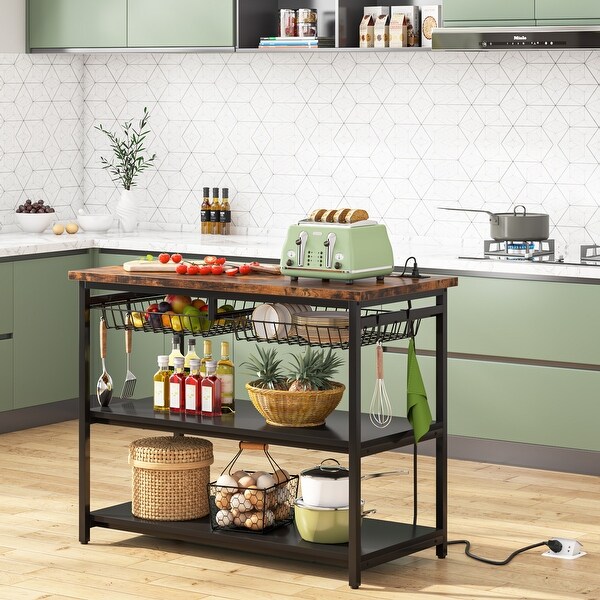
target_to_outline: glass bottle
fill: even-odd
[[[202,378],[200,374],[200,358],[190,359],[190,374],[185,381],[185,414],[200,414],[201,408],[201,384]]]
[[[221,344],[221,358],[217,363],[216,374],[221,383],[221,402],[223,414],[234,413],[235,411],[234,388],[234,378],[235,368],[233,363],[230,359],[229,352],[229,343],[224,340]]]
[[[174,357],[180,357],[185,358],[181,350],[180,337],[174,334],[172,342],[172,350],[168,357],[168,364],[172,374],[174,371]]]
[[[211,221],[210,225],[212,234],[221,234],[221,229],[220,216],[221,206],[219,200],[219,188],[213,188],[213,197],[210,214],[211,214]]]
[[[203,378],[207,375],[206,368],[206,363],[212,360],[212,340],[204,340],[203,354],[203,358],[201,359],[201,363],[200,372]]]
[[[211,225],[210,221],[211,217],[210,191],[210,187],[203,187],[203,199],[201,207],[201,234],[207,234],[211,233]]]
[[[184,357],[175,356],[174,361],[174,372],[169,379],[169,411],[175,413],[180,413],[184,411],[185,393],[185,383],[186,377],[184,371]]]
[[[190,374],[190,359],[200,359],[196,352],[196,338],[190,337],[188,341],[188,350],[186,356],[185,354],[185,359],[184,366],[186,374]]]
[[[221,234],[226,235],[230,235],[231,221],[231,209],[228,196],[228,188],[223,188],[222,191],[221,209],[220,214]]]
[[[221,383],[216,374],[216,368],[217,364],[214,360],[206,361],[207,376],[202,378],[201,385],[201,416],[219,416],[222,414],[221,407]]]
[[[159,369],[154,376],[154,396],[153,405],[155,411],[169,411],[169,377],[170,375],[168,365],[169,356],[165,355],[160,355],[158,358],[158,363]]]

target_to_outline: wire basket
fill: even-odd
[[[298,488],[299,479],[297,475],[290,475],[278,466],[268,451],[268,445],[240,442],[240,449],[231,462],[226,466],[218,480],[207,485],[208,492],[211,526],[213,530],[240,531],[264,534],[276,528],[290,524],[293,520],[293,508]],[[266,455],[273,472],[269,473],[256,471],[231,471],[243,450],[261,449]],[[239,482],[237,486],[220,484],[230,478]],[[262,487],[260,481],[276,484]]]

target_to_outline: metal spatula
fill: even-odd
[[[98,380],[97,385],[97,397],[99,402],[102,407],[107,407],[109,404],[112,397],[113,385],[112,379],[107,371],[105,363],[106,352],[107,330],[106,323],[102,317],[100,320],[100,353],[102,361],[102,365],[103,371]]]
[[[136,378],[130,369],[130,357],[132,349],[132,331],[129,329],[125,329],[126,358],[126,362],[127,370],[122,392],[121,393],[121,398],[128,399],[132,397],[133,395],[136,383]]]

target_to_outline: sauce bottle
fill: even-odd
[[[185,414],[200,414],[201,410],[201,384],[202,378],[200,374],[200,358],[190,359],[190,374],[185,381]]]
[[[206,362],[207,376],[202,379],[201,386],[201,416],[221,416],[221,382],[216,376],[216,361],[211,360]]]
[[[154,376],[154,396],[153,405],[155,411],[169,411],[169,376],[170,376],[168,364],[169,357],[166,355],[160,355],[158,358],[158,363],[159,369]]]
[[[219,202],[219,188],[213,188],[213,198],[210,212],[211,216],[210,220],[211,232],[213,234],[221,234],[221,227],[220,218],[221,206]]]
[[[169,411],[175,413],[180,413],[184,411],[185,393],[185,383],[186,377],[184,371],[184,357],[180,357],[176,356],[174,359],[174,372],[169,379]]]
[[[204,340],[203,351],[203,357],[201,360],[200,373],[204,378],[207,374],[206,369],[206,363],[212,360],[212,344],[211,340]]]
[[[228,196],[228,188],[222,188],[222,197],[220,215],[221,234],[226,235],[230,235],[231,221],[231,209]]]
[[[188,350],[185,356],[184,369],[187,375],[190,373],[190,360],[195,359],[200,359],[196,352],[196,338],[190,337],[188,341]]]
[[[174,371],[174,358],[177,357],[185,358],[180,348],[180,340],[179,336],[175,335],[174,334],[172,342],[172,350],[168,357],[168,364],[172,374]]]
[[[235,413],[234,386],[234,376],[235,368],[233,363],[230,359],[229,352],[229,343],[224,340],[221,344],[221,358],[217,363],[216,370],[216,374],[221,383],[221,401],[223,414]]]
[[[201,206],[201,234],[207,234],[211,233],[211,209],[209,192],[209,187],[203,187],[203,200]]]

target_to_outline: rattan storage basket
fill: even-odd
[[[134,516],[150,520],[177,521],[200,518],[209,514],[209,508],[206,487],[210,479],[210,466],[213,462],[212,442],[201,438],[177,436],[171,437],[162,436],[139,439],[129,445],[129,461],[132,466],[132,512]]]
[[[343,395],[345,388],[344,384],[337,382],[330,382],[333,388],[326,390],[293,392],[286,390],[276,390],[254,387],[250,381],[245,387],[254,406],[270,425],[289,427],[310,427],[323,425],[327,417],[338,405]]]

